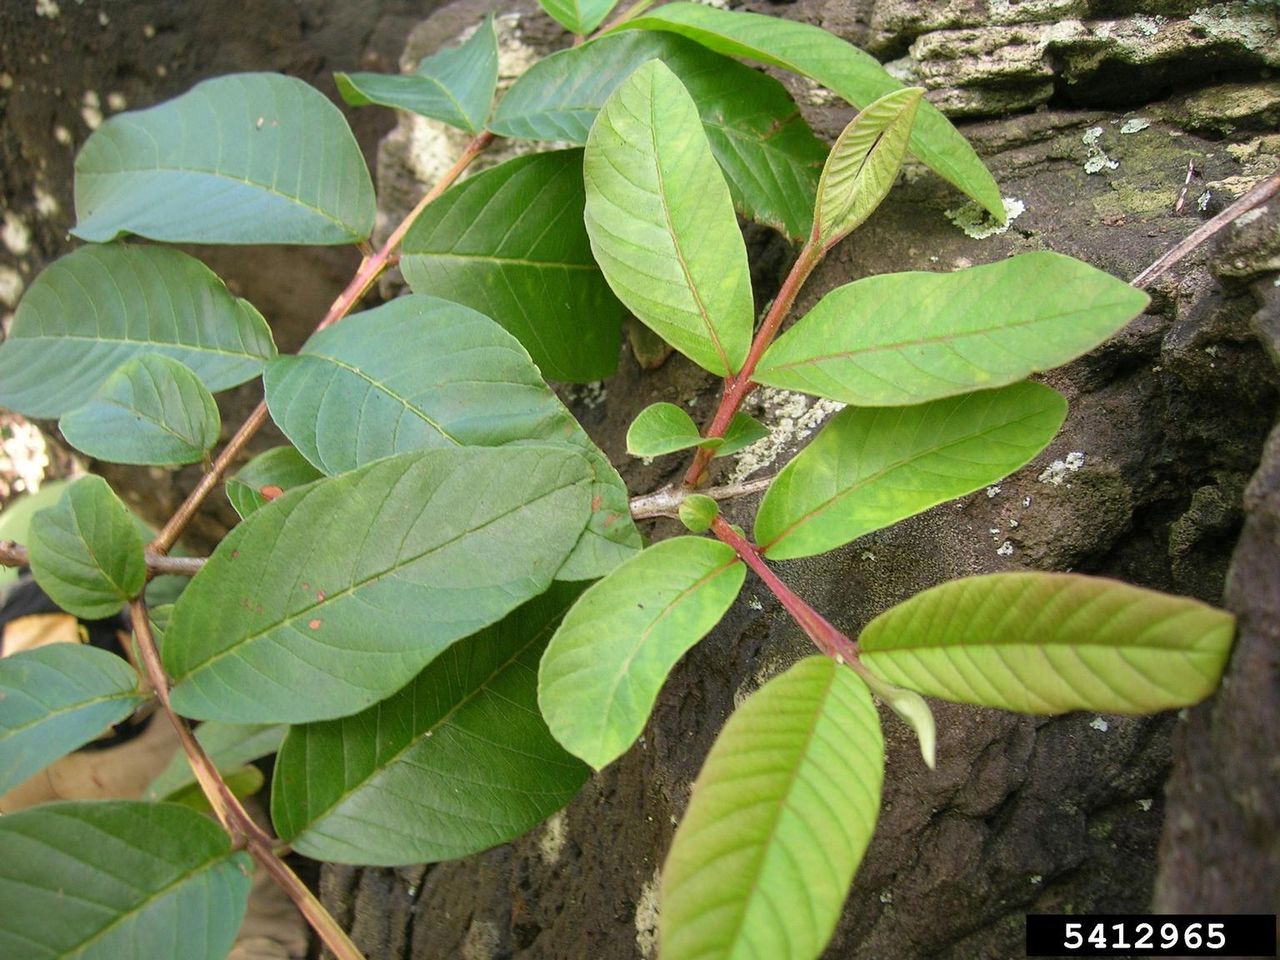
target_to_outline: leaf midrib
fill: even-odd
[[[12,737],[65,715],[110,701],[136,699],[140,704],[143,698],[137,693],[136,688],[96,696],[87,700],[78,700],[69,705],[62,705],[47,712],[26,723],[12,726],[6,725],[0,728],[0,745]]]

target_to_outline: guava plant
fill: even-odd
[[[1232,617],[1202,604],[1100,579],[1023,571],[944,583],[884,612],[852,640],[784,584],[771,562],[819,554],[1004,478],[1044,450],[1067,414],[1060,394],[1026,378],[1084,354],[1145,308],[1146,294],[1074,259],[1043,251],[954,272],[876,275],[836,288],[782,332],[798,292],[818,262],[877,208],[911,154],[1002,220],[1002,197],[974,151],[917,88],[903,88],[867,55],[814,26],[683,3],[630,11],[599,30],[613,3],[545,3],[546,11],[585,41],[536,63],[494,105],[498,54],[492,21],[405,76],[338,75],[347,102],[415,110],[473,135],[454,166],[374,251],[375,190],[342,114],[318,92],[288,76],[247,74],[206,81],[172,102],[111,118],[84,143],[74,171],[79,248],[46,268],[26,293],[0,355],[0,405],[35,418],[57,418],[66,442],[98,460],[157,465],[206,462],[201,483],[151,543],[107,484],[92,477],[75,482],[1,551],[69,612],[92,618],[130,608],[136,664],[90,647],[44,647],[0,660],[0,792],[156,698],[178,731],[185,757],[150,786],[150,802],[56,803],[0,818],[0,953],[7,957],[220,957],[230,948],[244,909],[254,862],[281,882],[337,957],[359,956],[344,933],[279,857],[286,848],[328,862],[394,865],[462,857],[518,836],[567,803],[585,780],[636,742],[669,670],[725,615],[752,570],[819,650],[762,686],[729,720],[701,771],[663,871],[661,956],[815,958],[829,938],[877,817],[884,759],[876,697],[912,724],[932,765],[935,729],[924,695],[1033,713],[1155,711],[1197,702],[1215,688],[1233,636]],[[646,408],[627,435],[635,456],[690,455],[682,483],[632,498],[618,474],[543,380],[592,381],[613,369],[625,312],[724,383],[714,415],[700,428],[672,403]],[[264,317],[194,258],[159,242],[357,244],[366,257],[297,355],[278,355]],[[719,501],[742,490],[707,486],[712,461],[760,438],[764,428],[740,408],[760,383],[846,405],[767,486],[750,535],[719,515]],[[758,324],[739,216],[774,227],[797,245],[793,267]],[[742,59],[801,74],[861,109],[830,149],[815,137],[782,84]],[[168,558],[188,520],[223,481],[241,520],[206,561]],[[211,461],[222,426],[211,394],[261,376],[266,399]],[[276,750],[269,835],[240,806],[245,765]],[[500,137],[573,145],[520,156],[460,180],[474,159]],[[414,293],[353,313],[393,259]],[[633,517],[678,516],[690,533],[645,547]],[[174,605],[154,605],[145,588],[154,574],[197,571]],[[269,417],[290,442],[241,464],[245,444]],[[184,805],[196,783],[218,824]]]

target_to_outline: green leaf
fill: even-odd
[[[723,54],[748,58],[811,78],[860,108],[902,86],[874,58],[825,30],[809,24],[740,11],[721,10],[695,3],[670,3],[620,25],[619,29],[640,29],[676,32]],[[969,143],[935,107],[923,100],[911,139],[911,150],[920,160],[992,213],[1002,224],[1006,217],[998,186]]]
[[[0,658],[0,785],[0,796],[60,757],[100,736],[106,729],[128,717],[145,699],[139,694],[137,675],[127,662],[98,648],[73,644],[53,644]]]
[[[526,439],[563,442],[576,447],[590,459],[593,476],[593,516],[560,579],[591,579],[601,576],[640,547],[639,536],[629,516],[627,491],[620,478],[544,381],[522,345],[492,320],[468,308],[433,297],[410,295],[353,316],[311,337],[297,357],[282,357],[268,367],[265,377],[267,402],[276,422],[304,456],[325,473],[338,474],[392,454],[433,447],[496,446]]]
[[[595,262],[582,221],[584,204],[580,150],[568,150],[518,157],[453,186],[422,213],[404,239],[400,266],[413,290],[464,304],[497,321],[520,340],[548,379],[584,382],[610,375],[617,364],[622,310]]]
[[[752,334],[754,310],[746,252],[726,186],[708,146],[693,103],[678,79],[658,60],[642,65],[610,96],[591,129],[584,162],[586,186],[586,224],[593,251],[611,287],[637,318],[702,367],[725,377],[736,373],[746,358]]]
[[[713,456],[718,458],[731,455],[747,447],[769,435],[769,430],[761,423],[749,415],[739,412],[734,415],[723,437],[723,443],[716,447]]]
[[[346,103],[358,107],[372,104],[401,109],[438,120],[470,133],[479,133],[491,108],[497,84],[498,70],[497,40],[490,14],[466,42],[457,48],[447,49],[422,59],[416,70],[409,74],[392,75],[364,72],[334,74],[336,86]]]
[[[141,592],[147,579],[143,539],[132,515],[100,476],[85,476],[66,489],[58,503],[35,514],[31,521],[29,549],[31,570],[40,586],[60,608],[85,619],[101,619],[118,614],[123,604]]]
[[[706,532],[719,514],[719,505],[713,498],[700,494],[688,494],[680,503],[678,510],[678,515],[681,522],[689,531],[696,534]]]
[[[583,35],[590,33],[596,29],[617,4],[618,0],[539,0],[540,6],[554,19],[573,34]]]
[[[866,669],[859,670],[859,675],[874,695],[884,702],[898,716],[911,727],[919,742],[922,758],[929,769],[934,769],[936,765],[936,722],[928,703],[916,691],[896,686]]]
[[[1052,389],[1033,383],[1020,384],[902,408],[846,408],[829,421],[817,438],[783,469],[762,500],[755,524],[755,535],[769,559],[782,560],[818,554],[997,481],[1026,464],[1050,442],[1066,416],[1067,402]]]
[[[102,242],[130,233],[166,242],[341,245],[366,239],[374,228],[375,202],[372,183],[358,145],[340,111],[321,93],[296,78],[266,73],[242,73],[204,81],[183,95],[146,110],[121,113],[109,119],[90,135],[75,161],[75,200],[78,222],[72,233],[83,240]]]
[[[784,87],[773,78],[676,35],[638,32],[606,35],[577,47],[552,54],[527,70],[502,99],[489,126],[492,131],[515,138],[585,143],[592,122],[608,97],[637,67],[651,59],[660,59],[680,78],[695,102],[714,155],[726,177],[735,207],[746,217],[779,229],[796,241],[808,237],[812,223],[812,211],[818,176],[828,149],[813,134]]]
[[[824,249],[828,249],[851,232],[871,215],[893,186],[906,155],[912,127],[925,90],[917,86],[891,92],[871,103],[851,121],[837,139],[825,164],[819,185],[815,213],[817,240]]]
[[[677,831],[664,868],[660,899],[660,953],[664,960],[758,957],[773,960],[810,960],[817,957],[832,934],[854,874],[871,837],[879,810],[885,751],[877,713],[866,688],[851,670],[817,655],[801,661],[765,685],[730,717],[699,774],[686,816]]]
[[[323,474],[313,466],[292,446],[280,446],[268,450],[256,456],[224,484],[228,499],[242,519],[286,491],[321,478]]]
[[[588,589],[565,617],[543,656],[539,676],[538,704],[553,734],[569,751],[599,770],[624,753],[641,733],[661,687],[679,658],[716,625],[736,597],[745,578],[745,567],[729,546],[706,538],[680,537],[649,547]]]
[[[677,405],[667,402],[660,402],[649,405],[640,412],[630,426],[626,435],[627,452],[636,457],[653,457],[698,446],[716,447],[724,443],[721,438],[706,439],[702,437],[696,424],[685,410]]]
[[[753,378],[760,382],[865,406],[908,404],[1016,382],[1034,372],[1051,369],[1092,349],[1146,308],[1148,295],[1080,261],[1051,252],[1033,252],[999,262],[944,274],[913,272],[873,276],[835,289],[775,342],[765,354]]]
[[[196,375],[181,363],[161,354],[141,354],[131,359],[112,374],[89,403],[63,416],[58,425],[68,443],[84,454],[109,462],[132,464],[178,464],[199,462],[218,440],[221,422],[215,400]]]
[[[246,724],[209,721],[196,728],[195,735],[220,772],[230,772],[277,751],[288,729],[284,724]],[[177,792],[197,783],[184,754],[179,751],[165,768],[147,787],[144,799],[153,800],[171,799]]]
[[[450,644],[494,622],[527,599],[545,591],[582,532],[589,512],[591,472],[581,454],[561,448],[529,446],[494,449],[459,448],[403,454],[291,491],[232,530],[178,601],[162,653],[177,711],[196,718],[258,723],[315,721],[356,713],[400,689]]]
[[[559,748],[536,709],[537,662],[556,623],[582,589],[559,584],[493,626],[451,647],[398,694],[353,717],[292,728],[280,753],[275,773],[272,812],[279,834],[299,852],[318,859],[359,864],[403,865],[459,858],[519,836],[569,801],[587,777],[588,768]]]
[[[1172,596],[1107,579],[1071,574],[1027,572],[968,577],[927,590],[879,615],[865,628],[860,639],[864,665],[889,681],[938,698],[1035,714],[1053,714],[1080,709],[1126,714],[1142,714],[1194,704],[1216,690],[1234,637],[1235,621],[1231,615],[1189,598]]]
[[[120,365],[140,354],[160,353],[186,364],[211,391],[226,389],[251,379],[276,352],[268,326],[252,305],[231,295],[223,284],[204,264],[178,251],[155,246],[111,245],[84,247],[55,262],[37,277],[20,303],[8,338],[0,348],[0,405],[31,417],[58,417],[86,404]]]
[[[184,960],[224,960],[243,919],[251,881],[252,862],[247,853],[234,851],[229,838],[214,822],[183,806],[126,801],[51,803],[0,818],[0,955],[27,960],[150,960],[161,957],[180,957]]]

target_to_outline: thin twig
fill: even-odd
[[[172,575],[192,577],[204,566],[207,558],[187,557],[172,557],[147,551],[146,556],[147,571],[151,576]],[[18,567],[29,566],[29,552],[27,547],[10,540],[0,540],[0,567]]]
[[[672,517],[678,516],[679,507],[689,493],[685,488],[669,485],[657,491],[630,499],[630,513],[635,520],[649,519],[661,516]],[[718,501],[722,501],[750,495],[765,490],[776,477],[771,476],[740,483],[730,484],[705,489],[698,492]]]
[[[1223,211],[1199,227],[1186,238],[1155,261],[1131,281],[1131,285],[1141,289],[1148,286],[1177,263],[1245,213],[1260,206],[1280,192],[1280,174],[1276,174],[1256,185]]]
[[[456,162],[424,196],[396,228],[377,253],[365,257],[355,275],[331,306],[317,326],[316,331],[324,329],[348,314],[372,286],[388,264],[405,235],[428,204],[438,198],[495,139],[493,133],[485,132],[472,139]],[[266,403],[261,402],[228,443],[210,469],[150,545],[156,553],[165,554],[172,547],[197,511],[268,417]]]

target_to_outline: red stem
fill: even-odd
[[[811,240],[801,251],[754,338],[746,360],[737,375],[726,378],[720,401],[713,417],[704,434],[707,438],[722,437],[746,398],[757,385],[751,378],[760,360],[773,341],[805,282],[822,257],[822,250]],[[699,448],[684,478],[684,485],[692,489],[701,483],[714,453],[713,449]]]
[[[713,521],[711,529],[718,539],[733,548],[738,555],[758,576],[810,638],[822,653],[840,662],[853,665],[858,663],[858,646],[782,582],[767,564],[757,547],[739,534],[720,516]]]

